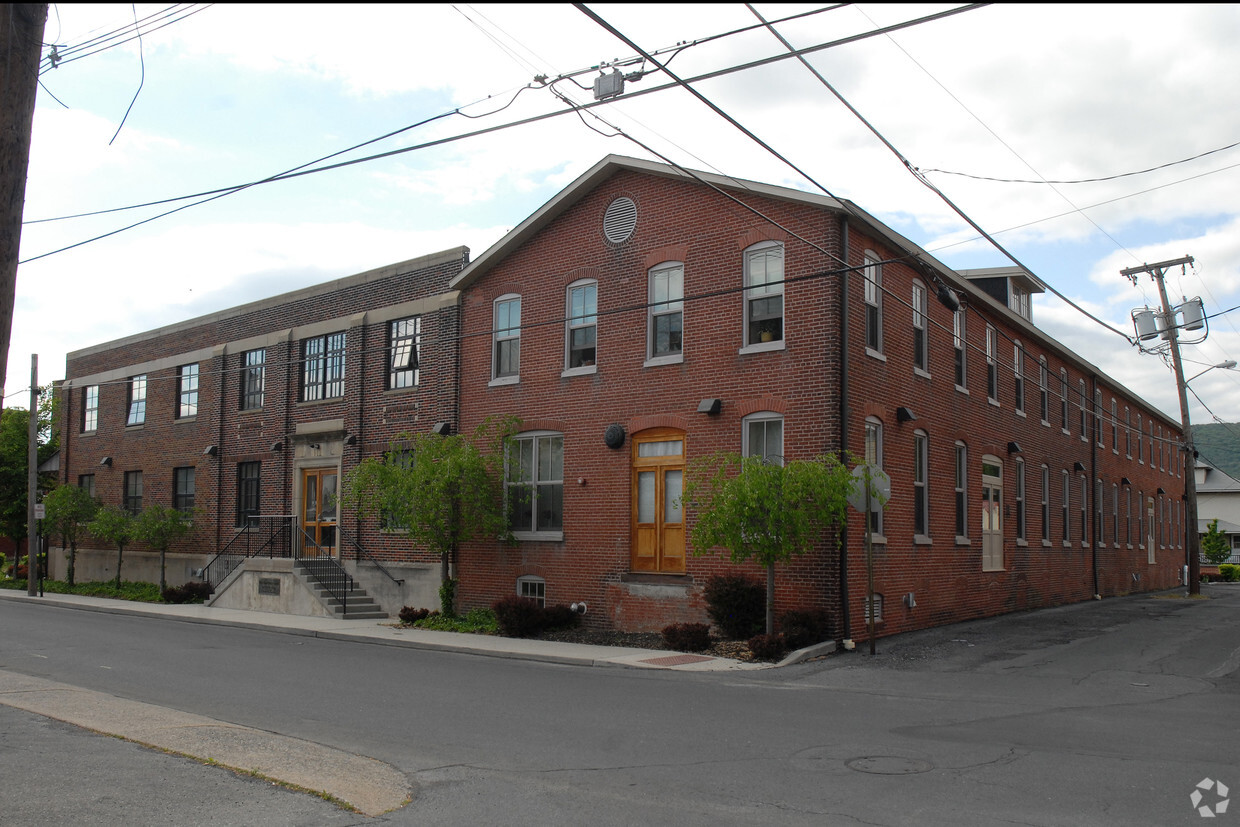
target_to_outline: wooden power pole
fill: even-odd
[[[48,9],[47,3],[0,3],[0,409],[2,411],[15,298],[16,278],[32,128],[44,31]]]

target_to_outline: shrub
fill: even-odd
[[[214,593],[214,588],[209,582],[203,581],[191,581],[186,583],[183,586],[190,598],[190,602],[205,602]]]
[[[581,622],[581,615],[573,611],[568,605],[558,604],[542,609],[544,629],[568,629],[580,627]]]
[[[411,625],[430,616],[430,610],[423,608],[416,608],[409,606],[405,606],[399,611],[398,618],[403,623]]]
[[[763,627],[765,620],[765,593],[763,585],[742,575],[720,575],[709,578],[705,586],[704,592],[708,615],[725,638],[732,640],[744,640]]]
[[[830,619],[826,610],[791,610],[782,614],[779,619],[779,627],[784,635],[789,649],[796,650],[830,639]]]
[[[708,625],[700,623],[676,623],[662,628],[662,635],[665,645],[670,649],[678,651],[696,652],[706,650],[710,645],[710,634]]]
[[[775,661],[780,659],[785,653],[787,649],[787,642],[783,634],[770,635],[760,634],[749,639],[748,646],[751,652],[757,659],[767,661]]]
[[[541,606],[534,600],[516,595],[510,595],[495,602],[493,608],[501,635],[521,638],[537,636],[546,627],[545,615]]]
[[[469,611],[462,617],[449,617],[442,614],[438,611],[430,611],[427,617],[414,623],[417,628],[438,631],[480,634],[497,634],[498,626],[494,612],[489,609],[477,608]]]
[[[455,606],[455,598],[457,583],[456,578],[447,578],[441,582],[439,589],[439,594],[441,605],[441,613],[446,616],[451,617],[456,617]]]
[[[183,604],[190,601],[183,586],[170,586],[163,589],[161,595],[164,602],[172,604]]]
[[[1224,563],[1219,565],[1219,573],[1222,579],[1226,582],[1240,582],[1240,566],[1233,564],[1228,564]]]

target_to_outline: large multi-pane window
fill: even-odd
[[[882,353],[882,269],[876,257],[868,253],[865,258],[864,271],[865,340],[867,348]]]
[[[743,422],[742,448],[744,456],[755,456],[776,464],[783,465],[783,417],[773,413],[758,413],[746,417]]]
[[[78,487],[85,491],[89,497],[93,499],[96,495],[95,478],[95,474],[83,474],[78,476]]]
[[[240,406],[242,410],[262,409],[264,402],[265,374],[265,349],[257,349],[243,353],[241,358],[242,366],[240,377]]]
[[[914,452],[913,461],[914,465],[913,484],[914,512],[914,535],[929,536],[928,519],[929,515],[928,464],[929,453],[928,448],[928,436],[925,432],[916,431],[913,438]]]
[[[1104,443],[1102,423],[1103,413],[1103,404],[1101,391],[1096,389],[1094,394],[1093,405],[1094,427],[1094,437],[1096,445],[1100,448],[1104,447]]]
[[[745,305],[745,345],[783,341],[784,337],[784,245],[778,242],[763,242],[746,250],[744,254]]]
[[[505,295],[496,300],[494,304],[493,345],[493,379],[518,378],[520,366],[521,314],[521,296]]]
[[[1061,369],[1060,374],[1060,385],[1061,389],[1060,400],[1060,421],[1061,429],[1065,434],[1069,433],[1069,388],[1068,377],[1066,369]]]
[[[240,528],[252,527],[257,525],[257,518],[260,512],[260,479],[261,463],[256,461],[238,463],[237,468],[236,507],[236,518],[235,525]]]
[[[122,498],[122,507],[132,515],[136,515],[141,511],[143,503],[143,473],[139,471],[128,471],[124,474]]]
[[[1083,475],[1079,475],[1079,493],[1080,497],[1079,518],[1081,542],[1083,546],[1088,545],[1090,534],[1088,524],[1088,501],[1089,497],[1088,486],[1088,479]]]
[[[913,337],[913,364],[914,368],[921,371],[928,372],[928,338],[927,315],[927,292],[925,286],[922,282],[915,280],[912,285],[912,315]]]
[[[571,284],[567,292],[566,351],[567,349],[566,368],[571,369],[593,367],[596,362],[597,310],[597,282],[590,281]]]
[[[420,381],[421,351],[421,316],[389,321],[387,333],[388,372],[387,379],[387,389],[392,390],[417,386]]]
[[[675,261],[659,265],[649,271],[648,357],[653,358],[680,356],[683,346],[683,264]]]
[[[1118,453],[1118,408],[1116,398],[1111,398],[1111,415],[1110,419],[1111,431],[1111,448],[1114,453]]]
[[[127,402],[127,417],[126,422],[127,426],[141,425],[145,422],[146,400],[146,391],[147,379],[146,375],[139,375],[130,378],[128,385]]]
[[[182,366],[178,369],[177,380],[177,405],[176,418],[196,417],[198,406],[199,376],[199,367],[196,363]]]
[[[1078,381],[1078,394],[1079,420],[1080,437],[1082,441],[1088,441],[1089,437],[1089,433],[1087,413],[1087,397],[1085,381],[1083,378]]]
[[[561,532],[563,523],[563,438],[561,434],[546,433],[516,435],[508,441],[506,460],[506,491],[510,530],[519,535],[536,535],[541,532]]]
[[[344,393],[345,383],[345,355],[346,333],[342,331],[304,340],[302,344],[303,369],[302,374],[302,401],[314,401],[342,397]]]
[[[1137,436],[1137,449],[1136,456],[1138,463],[1144,463],[1144,434],[1143,429],[1142,416],[1138,413],[1137,418],[1136,432]]]
[[[174,469],[173,492],[173,508],[183,512],[191,512],[195,505],[195,467],[179,467]]]
[[[1041,468],[1041,499],[1040,503],[1041,519],[1041,534],[1044,544],[1050,541],[1050,474],[1048,466],[1044,465]]]
[[[1070,541],[1070,476],[1068,470],[1063,470],[1062,476],[1061,519],[1061,537],[1062,541],[1066,546]]]
[[[1131,411],[1129,407],[1125,406],[1125,427],[1124,431],[1125,437],[1125,454],[1127,459],[1132,459],[1132,440],[1131,442],[1132,428]]]
[[[958,308],[953,315],[954,378],[956,386],[963,388],[967,387],[966,378],[966,370],[965,313],[964,308]]]
[[[99,385],[91,385],[84,388],[83,401],[82,432],[88,432],[96,431],[98,426],[99,394]]]

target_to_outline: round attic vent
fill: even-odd
[[[609,205],[603,218],[603,229],[606,239],[613,243],[622,243],[630,238],[635,228],[637,218],[635,202],[627,197],[618,197]]]

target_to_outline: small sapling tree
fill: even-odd
[[[121,571],[124,547],[134,540],[134,519],[128,510],[113,505],[103,505],[86,527],[90,534],[100,541],[115,545],[118,549],[117,567],[115,584],[119,591],[121,584]]]
[[[515,419],[485,422],[471,435],[421,433],[400,435],[385,456],[365,458],[345,479],[342,488],[342,503],[356,509],[360,517],[377,517],[385,528],[407,532],[408,538],[438,554],[441,560],[441,610],[448,615],[454,614],[455,585],[450,576],[450,561],[460,544],[475,538],[509,538],[503,488],[503,440],[516,429]]]
[[[745,457],[732,453],[710,455],[691,464],[682,499],[690,509],[693,520],[690,538],[693,554],[705,554],[722,547],[734,562],[752,560],[767,569],[766,634],[774,634],[775,564],[809,551],[828,529],[843,525],[852,478],[848,468],[831,455],[808,460],[792,460],[783,464],[758,457]]]
[[[1201,554],[1205,561],[1213,565],[1218,565],[1227,561],[1231,555],[1231,548],[1227,536],[1218,530],[1218,519],[1214,518],[1208,525],[1207,533],[1202,536],[1200,543]]]
[[[49,532],[60,534],[64,545],[69,548],[67,575],[66,579],[69,586],[75,585],[76,546],[79,538],[86,525],[94,518],[99,506],[85,489],[72,485],[63,485],[56,488],[46,495],[43,500],[46,511],[46,522]]]
[[[135,538],[160,551],[160,578],[159,587],[161,596],[166,589],[166,557],[168,548],[175,542],[187,536],[193,527],[191,515],[183,511],[158,504],[152,504],[145,507],[135,519],[133,529]]]

